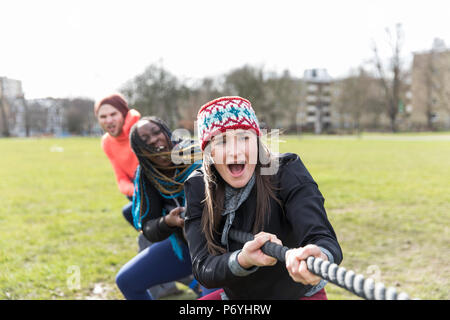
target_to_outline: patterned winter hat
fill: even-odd
[[[206,145],[213,136],[218,133],[223,132],[229,129],[253,129],[259,137],[261,134],[258,121],[250,102],[246,99],[236,96],[228,96],[219,98],[218,98],[207,103],[200,108],[197,116],[198,136],[201,143],[201,148],[203,152],[206,146]]]

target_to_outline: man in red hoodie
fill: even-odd
[[[134,191],[134,180],[135,172],[139,162],[136,156],[132,151],[129,140],[129,134],[132,127],[141,117],[140,113],[137,110],[128,108],[128,104],[123,96],[119,94],[112,94],[102,99],[95,104],[94,108],[94,112],[101,127],[105,132],[101,140],[101,146],[111,163],[114,171],[119,190],[123,194],[131,201],[123,207],[122,212],[126,220],[134,227],[132,211],[132,199]],[[175,294],[180,292],[173,281],[165,284],[155,286],[149,289],[153,296],[160,298],[171,294]],[[138,238],[139,248],[140,252],[151,244],[141,233]]]
[[[134,109],[129,109],[126,101],[122,95],[118,94],[112,94],[102,99],[94,105],[94,110],[95,114],[101,127],[105,132],[102,138],[101,143],[102,148],[112,164],[119,190],[123,194],[131,201],[133,196],[134,188],[133,180],[136,169],[138,165],[138,159],[132,151],[129,142],[129,133],[131,128],[140,118],[140,113]],[[124,216],[129,223],[134,227],[131,209],[133,203],[129,202],[122,210]]]

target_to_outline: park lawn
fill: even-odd
[[[281,144],[281,152],[296,150],[317,182],[324,197],[328,216],[335,230],[344,254],[344,259],[341,265],[358,273],[371,276],[388,285],[408,293],[413,297],[424,299],[449,299],[450,261],[449,257],[450,195],[450,141],[403,141],[399,139],[404,135],[396,135],[394,140],[337,139],[307,139],[292,138]],[[353,295],[333,285],[328,285],[327,290],[331,299],[354,299]]]
[[[137,234],[122,217],[121,209],[128,201],[118,191],[111,166],[101,149],[99,138],[29,139],[0,139],[0,299],[124,299],[115,285],[115,276],[121,266],[137,253]],[[449,299],[449,271],[450,154],[450,141],[369,139],[359,138],[297,137],[282,137],[280,152],[294,152],[298,154],[317,182],[324,197],[326,209],[344,253],[343,267],[375,278],[421,299]],[[357,297],[329,283],[327,290],[329,299],[358,299]],[[190,299],[195,297],[191,291],[185,290],[185,294],[172,297]]]

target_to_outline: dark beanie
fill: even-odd
[[[123,116],[125,118],[129,110],[128,105],[126,101],[122,95],[118,94],[113,94],[111,95],[106,97],[102,99],[97,103],[95,104],[94,108],[94,112],[97,117],[97,115],[99,110],[102,105],[108,104],[112,106],[118,110]]]

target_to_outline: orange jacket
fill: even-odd
[[[131,127],[140,119],[140,113],[134,109],[130,109],[128,112],[123,125],[121,134],[115,138],[107,133],[104,134],[101,140],[101,144],[102,148],[109,159],[113,167],[120,192],[127,196],[133,196],[134,188],[133,181],[136,169],[138,165],[138,160],[131,148],[129,140],[129,135]]]

